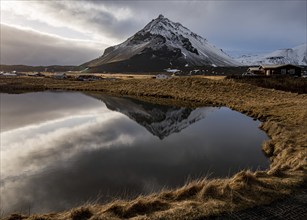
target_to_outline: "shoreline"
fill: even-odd
[[[23,219],[78,219],[82,216],[86,219],[115,219],[124,218],[147,219],[157,219],[161,218],[170,219],[184,218],[189,219],[197,219],[245,209],[264,204],[268,204],[277,199],[287,196],[300,189],[306,183],[307,131],[307,95],[262,88],[247,84],[235,82],[227,79],[217,80],[212,80],[199,77],[177,77],[163,80],[149,79],[133,79],[109,81],[105,80],[89,82],[84,82],[44,78],[24,77],[12,78],[12,77],[1,78],[0,87],[0,92],[31,92],[49,90],[58,90],[92,92],[101,92],[115,95],[132,97],[161,104],[166,103],[181,106],[201,106],[208,105],[225,106],[261,121],[261,128],[271,138],[261,146],[263,150],[270,159],[270,168],[266,171],[242,171],[227,179],[205,179],[194,181],[180,188],[161,192],[146,196],[141,196],[131,201],[116,201],[103,205],[93,204],[58,213],[42,214],[27,216]]]

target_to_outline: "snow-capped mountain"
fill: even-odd
[[[272,64],[290,64],[303,65],[307,65],[307,44],[303,44],[293,48],[283,49],[277,50],[271,53],[262,55],[244,55],[237,59],[237,61],[241,63],[243,65],[251,65]]]
[[[154,68],[163,69],[170,67],[193,66],[201,65],[224,66],[236,66],[240,64],[226,54],[221,50],[212,45],[205,39],[191,31],[187,28],[178,23],[173,22],[161,15],[155,19],[154,19],[141,30],[121,44],[107,48],[102,56],[96,59],[82,65],[84,67],[88,67],[93,69],[98,68],[108,70],[112,70],[112,68],[123,69],[127,68],[128,70],[132,68],[141,70]]]
[[[155,136],[159,137],[161,140],[165,138],[173,133],[177,133],[186,128],[192,124],[204,118],[207,114],[217,108],[212,107],[208,107],[193,109],[189,108],[164,106],[160,105],[156,105],[132,99],[116,97],[112,97],[101,94],[90,94],[90,96],[94,97],[104,102],[108,109],[119,112],[125,115],[147,129],[151,133]]]

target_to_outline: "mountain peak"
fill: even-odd
[[[137,33],[144,33],[149,32],[152,34],[159,34],[163,35],[163,33],[171,31],[173,31],[173,30],[177,25],[161,14],[155,19],[154,19],[149,23],[141,30]]]
[[[161,13],[158,17],[158,19],[163,19],[164,17]]]
[[[118,68],[122,71],[145,71],[150,69],[150,71],[160,71],[170,67],[174,68],[178,68],[186,66],[200,66],[204,65],[219,66],[235,66],[239,64],[221,50],[212,45],[204,38],[193,32],[179,23],[175,23],[161,14],[150,22],[142,29],[122,43],[118,45],[107,48],[101,57],[87,63],[83,65],[92,69],[112,71]]]

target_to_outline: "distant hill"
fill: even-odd
[[[84,68],[88,68],[90,72],[113,71],[125,72],[134,71],[160,71],[167,68],[177,68],[189,66],[201,66],[205,65],[214,66],[237,66],[240,64],[221,50],[212,45],[205,39],[191,31],[187,28],[178,23],[173,22],[161,15],[158,18],[154,19],[142,29],[122,43],[118,45],[107,48],[102,56],[86,63],[81,66]]]
[[[75,71],[80,70],[80,67],[76,66],[61,66],[57,65],[49,66],[36,66],[18,65],[0,65],[0,71],[11,72],[9,71],[27,72],[42,72],[46,70],[49,72],[60,72],[71,71]]]
[[[303,44],[293,48],[281,49],[267,54],[259,55],[244,55],[238,58],[237,61],[241,63],[243,65],[250,65],[271,64],[286,64],[307,65],[307,44]]]

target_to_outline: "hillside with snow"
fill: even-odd
[[[134,68],[140,70],[150,69],[154,68],[161,69],[188,66],[198,66],[202,65],[221,66],[236,66],[240,64],[222,51],[211,44],[204,38],[194,33],[187,28],[178,23],[173,22],[161,15],[158,18],[154,19],[141,30],[121,44],[107,48],[102,56],[81,66],[91,69],[103,69],[107,70],[118,69],[129,69]]]
[[[293,48],[283,49],[277,50],[271,53],[260,55],[244,55],[238,58],[237,61],[243,65],[251,65],[272,64],[288,64],[303,65],[307,65],[307,44],[303,44]]]

